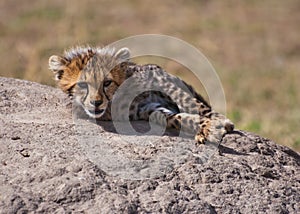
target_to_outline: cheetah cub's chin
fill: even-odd
[[[210,142],[220,143],[224,135],[233,131],[234,127],[233,123],[223,115],[216,113],[200,94],[199,94],[189,85],[179,78],[167,73],[160,66],[153,64],[139,65],[130,61],[130,51],[126,48],[122,48],[118,50],[108,47],[103,48],[95,47],[75,47],[65,52],[63,56],[54,55],[49,58],[49,68],[54,72],[58,87],[75,99],[76,103],[80,105],[89,117],[101,120],[111,120],[112,112],[118,115],[117,119],[124,120],[149,120],[151,114],[151,121],[161,125],[165,125],[169,128],[174,128],[194,135],[196,140],[201,143]],[[116,106],[111,106],[112,100]],[[132,100],[133,95],[136,97]]]
[[[96,118],[94,119],[101,118],[101,115],[102,117],[105,111],[104,109],[98,109],[90,110],[84,109],[87,115],[91,117],[92,118]]]

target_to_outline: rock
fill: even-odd
[[[70,99],[58,89],[26,81],[0,77],[0,213],[69,213],[74,212],[99,213],[239,213],[300,213],[300,157],[297,152],[254,134],[243,131],[237,131],[224,137],[219,150],[213,145],[196,145],[193,140],[166,132],[165,136],[132,134],[126,135],[117,134],[111,122],[95,123],[89,120],[72,117],[72,107]],[[146,132],[150,127],[144,122],[136,122],[132,124],[140,131]]]

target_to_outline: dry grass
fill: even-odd
[[[216,69],[221,79],[226,93],[228,115],[236,123],[238,128],[253,131],[300,151],[300,137],[298,133],[300,126],[300,97],[299,93],[300,67],[300,12],[300,2],[296,0],[277,1],[269,0],[264,1],[254,0],[249,1],[185,0],[176,1],[168,0],[164,1],[152,0],[139,1],[135,0],[111,1],[62,1],[58,0],[48,1],[29,0],[17,1],[4,0],[0,2],[0,55],[1,59],[0,68],[0,75],[25,79],[53,85],[52,75],[48,70],[47,60],[52,53],[60,53],[67,47],[81,44],[104,45],[131,35],[150,33],[166,34],[183,39],[201,50],[210,60]],[[163,63],[174,73],[188,79],[186,72],[182,72],[180,66],[170,63]],[[191,80],[194,85],[199,84]]]

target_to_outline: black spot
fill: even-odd
[[[63,70],[59,70],[57,73],[56,77],[58,77],[56,78],[60,80],[62,78],[64,71]]]
[[[176,129],[177,127],[173,124],[171,124],[171,128],[172,128]]]
[[[120,65],[121,68],[125,68],[127,64],[126,62],[122,62]]]
[[[73,90],[75,86],[75,84],[73,85],[69,88],[68,87],[67,92],[70,96],[71,95],[73,94]]]
[[[180,127],[180,123],[176,118],[174,121],[174,124],[178,127]]]

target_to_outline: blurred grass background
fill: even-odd
[[[1,0],[0,5],[0,75],[30,80],[50,85],[54,85],[52,74],[48,69],[48,59],[50,55],[62,53],[68,47],[81,44],[104,45],[132,35],[149,33],[156,34],[164,34],[180,38],[198,48],[207,57],[216,69],[223,85],[227,100],[227,116],[236,123],[237,128],[252,131],[300,151],[300,97],[299,93],[300,85],[300,0],[287,0],[283,1],[271,0],[262,1],[258,0],[241,1],[229,0],[222,1],[214,0],[167,0],[163,1],[155,0],[126,0],[110,1],[106,0],[66,1],[54,0],[50,1],[34,0]],[[184,78],[198,88],[198,83],[177,64],[165,62],[164,65],[168,71]]]

